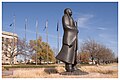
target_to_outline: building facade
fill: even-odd
[[[2,64],[10,64],[11,60],[12,59],[13,63],[16,64],[17,64],[17,61],[16,56],[12,58],[11,59],[11,55],[12,56],[17,53],[17,42],[18,38],[17,34],[12,34],[14,33],[2,31]]]

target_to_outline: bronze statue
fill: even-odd
[[[64,31],[63,40],[63,44],[61,50],[57,56],[56,57],[57,59],[65,63],[65,68],[67,72],[72,72],[76,70],[77,70],[76,63],[77,65],[77,55],[78,45],[78,41],[77,34],[78,36],[77,22],[74,22],[73,18],[70,16],[72,16],[72,12],[70,8],[66,8],[64,11],[64,16],[62,18],[62,22]]]

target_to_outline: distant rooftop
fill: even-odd
[[[13,33],[11,32],[2,31],[2,35],[14,36],[13,35]],[[19,37],[18,36],[15,32],[14,35],[15,37]]]

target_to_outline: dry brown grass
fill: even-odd
[[[112,64],[105,66],[99,66],[101,65],[97,66],[82,66],[80,69],[83,71],[87,72],[91,74],[91,73],[96,74],[102,75],[100,76],[95,76],[98,77],[105,77],[109,78],[109,77],[113,78],[117,78],[118,76],[118,65],[116,64],[110,65]]]
[[[56,67],[56,68],[58,71],[60,73],[65,71],[64,67],[60,66]]]
[[[117,69],[114,69],[106,68],[103,66],[83,66],[85,67],[81,67],[81,71],[82,70],[86,72],[93,72],[105,74],[111,74],[117,72]]]
[[[54,73],[50,74],[46,72],[45,71],[46,68],[25,68],[14,70],[13,75],[9,76],[5,76],[3,77],[16,78],[66,78],[64,77],[69,78],[102,78],[100,77],[105,78],[118,78],[118,69],[116,64],[112,64],[114,65],[102,66],[81,66],[80,70],[90,73],[86,75],[75,75],[77,76],[73,75],[69,75],[71,76],[65,75],[60,75],[58,74],[65,71],[64,67],[60,66],[57,67],[53,69],[53,70],[57,70],[57,73]],[[112,67],[115,66],[115,68]],[[48,70],[51,71],[52,71],[52,70]]]
[[[23,69],[15,70],[13,74],[14,75],[10,77],[19,78],[27,78],[30,77],[28,78],[36,77],[34,78],[38,77],[41,77],[45,75],[46,75],[46,74],[43,69],[24,69],[26,68]]]

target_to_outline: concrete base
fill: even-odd
[[[78,69],[78,70],[71,72],[63,72],[59,74],[61,75],[84,75],[88,74],[88,72],[84,72]]]

